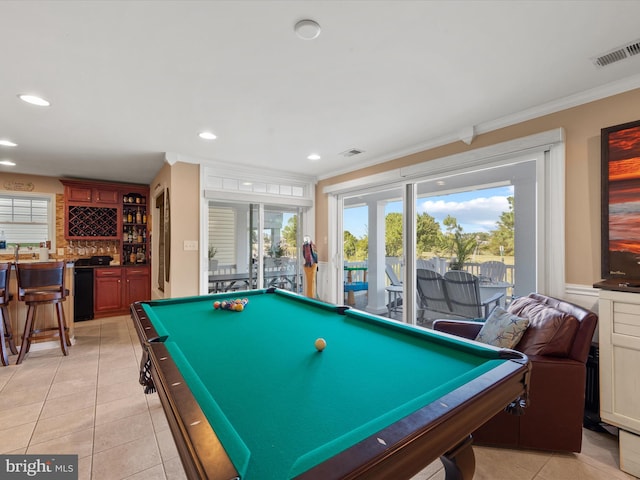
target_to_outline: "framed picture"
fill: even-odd
[[[602,278],[617,278],[636,281],[640,280],[640,120],[602,129],[601,134],[602,160],[602,197],[601,201],[602,223],[601,231],[602,239]]]

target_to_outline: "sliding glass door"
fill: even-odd
[[[301,278],[301,265],[300,261],[301,249],[300,231],[298,227],[300,220],[300,209],[289,207],[280,207],[273,205],[264,205],[264,219],[262,227],[262,236],[264,240],[262,264],[263,268],[262,278],[264,287],[275,287],[299,293],[302,291]]]
[[[404,259],[404,234],[403,188],[394,188],[343,197],[343,245],[342,250],[343,266],[343,301],[347,305],[379,314],[389,315],[395,318],[402,318]]]
[[[344,302],[357,308],[426,326],[435,318],[460,318],[447,305],[447,300],[434,304],[420,290],[418,273],[428,271],[426,275],[438,278],[451,270],[464,270],[478,279],[481,302],[500,293],[500,305],[506,306],[512,298],[538,290],[540,270],[540,225],[544,226],[540,198],[545,194],[540,179],[546,159],[543,151],[512,158],[499,164],[485,165],[418,178],[410,182],[403,182],[393,189],[386,186],[374,187],[353,194],[345,193],[339,195],[337,205],[341,210],[343,242],[339,251],[342,255],[343,282],[338,295],[344,294]],[[356,273],[361,268],[366,271],[366,277]]]
[[[427,279],[445,277],[450,270],[462,270],[476,277],[479,287],[479,298],[468,292],[468,303],[482,303],[494,298],[499,305],[506,306],[514,295],[525,295],[536,288],[536,242],[537,234],[535,185],[536,181],[536,161],[524,158],[501,167],[476,170],[442,178],[425,180],[416,184],[417,197],[416,202],[417,224],[415,241],[416,251],[416,266],[422,282],[418,287],[419,316],[417,320],[419,324],[429,325],[433,319],[452,315],[454,319],[460,312],[443,301],[438,303],[436,281]]]
[[[300,269],[300,232],[299,227],[302,208],[273,205],[208,201],[208,293],[264,288],[272,286],[296,292],[301,292]]]

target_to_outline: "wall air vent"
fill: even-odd
[[[591,59],[596,67],[601,68],[609,65],[629,58],[636,55],[640,54],[640,40],[638,40],[624,45],[604,54]]]
[[[357,155],[363,153],[363,150],[353,148],[351,149],[350,149],[340,153],[340,155],[344,156],[345,157],[349,157]]]

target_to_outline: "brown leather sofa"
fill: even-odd
[[[521,417],[502,411],[472,434],[477,444],[557,451],[581,452],[582,429],[585,399],[586,365],[589,350],[597,323],[597,314],[579,306],[547,296],[533,293],[525,297],[516,298],[508,307],[508,311],[518,316],[529,318],[529,326],[514,349],[527,354],[531,362],[528,404]],[[433,329],[472,339],[475,338],[483,324],[478,322],[451,320],[435,320]]]

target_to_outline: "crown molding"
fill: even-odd
[[[475,135],[486,133],[571,108],[629,91],[640,88],[640,74],[613,82],[533,107],[514,114],[502,117],[475,125]],[[352,172],[434,148],[453,143],[461,140],[460,132],[457,131],[422,142],[372,159],[359,165],[355,168],[347,168],[324,175],[318,176],[318,180],[323,180]]]
[[[629,91],[640,88],[640,74],[638,74],[624,79],[587,90],[522,111],[515,114],[479,124],[476,128],[476,133],[485,133],[509,126],[524,122],[529,120],[561,111]]]
[[[259,170],[253,166],[238,164],[233,164],[231,170],[229,162],[226,162],[187,155],[175,152],[165,152],[165,161],[172,166],[178,162],[194,164],[219,170],[227,175],[231,174],[236,177],[249,176],[257,181],[259,179],[271,178],[280,180],[285,179],[294,180],[300,182],[313,184],[317,183],[317,177],[261,167]]]

